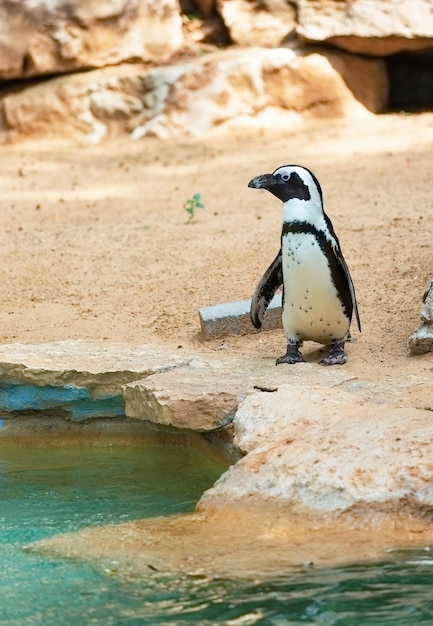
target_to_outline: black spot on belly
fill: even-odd
[[[353,303],[349,285],[349,279],[343,264],[339,260],[331,244],[326,237],[324,233],[309,223],[298,221],[300,222],[283,223],[282,236],[290,235],[297,235],[301,234],[313,235],[314,239],[311,243],[313,246],[317,244],[327,259],[332,280],[335,286],[344,311],[347,318],[351,321],[353,310]],[[327,219],[329,231],[335,236],[332,226]]]

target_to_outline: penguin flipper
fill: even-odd
[[[279,252],[260,280],[256,288],[251,301],[250,316],[252,324],[255,328],[260,329],[262,325],[265,313],[268,307],[270,302],[278,289],[283,284],[282,261],[282,252],[280,247]]]
[[[351,277],[348,267],[342,254],[340,249],[338,253],[337,257],[345,273],[349,287],[351,299],[352,300],[353,308],[357,322],[359,332],[361,332],[361,325],[359,313],[354,286]]]
[[[361,325],[359,313],[354,286],[347,264],[343,256],[338,238],[334,230],[332,223],[326,213],[324,213],[324,218],[330,232],[336,243],[336,247],[334,247],[334,252],[339,263],[344,273],[349,287],[350,295],[359,331],[361,332]]]

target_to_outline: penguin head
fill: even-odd
[[[257,176],[248,183],[248,187],[270,190],[271,193],[285,203],[291,200],[299,200],[313,203],[322,206],[323,201],[321,188],[318,180],[308,169],[298,165],[286,165],[278,167],[272,174],[265,174]]]

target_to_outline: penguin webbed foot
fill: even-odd
[[[342,365],[346,363],[347,359],[344,349],[345,342],[341,340],[337,340],[332,342],[329,354],[325,357],[318,363],[325,366],[338,365]]]
[[[286,354],[280,357],[276,361],[276,365],[287,363],[288,364],[293,364],[301,362],[306,362],[298,348],[302,345],[302,341],[298,341],[290,339],[288,341]]]

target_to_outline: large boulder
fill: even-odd
[[[305,117],[341,117],[383,111],[387,101],[387,85],[386,72],[382,62],[328,50],[300,53],[287,48],[251,49],[220,52],[193,59],[187,62],[144,70],[136,65],[127,65],[57,78],[29,88],[24,92],[7,94],[0,102],[0,124],[12,137],[42,134],[46,137],[59,134],[86,137],[92,141],[121,132],[128,132],[135,138],[151,135],[165,138],[187,134],[203,135],[213,130],[233,126],[293,125]]]
[[[417,50],[433,47],[433,6],[431,0],[382,0],[376,3],[369,0],[298,0],[298,35],[309,41],[330,43],[352,52],[376,56],[383,56],[406,50]]]
[[[283,385],[274,393],[258,393],[250,395],[240,406],[235,417],[235,442],[247,455],[220,478],[214,486],[204,494],[199,504],[200,511],[217,507],[261,504],[283,506],[293,514],[312,516],[362,514],[364,521],[378,514],[408,513],[420,518],[433,509],[433,467],[430,461],[433,451],[433,424],[428,410],[387,406],[370,402],[354,403],[352,394],[342,390],[290,385]]]
[[[151,61],[166,59],[180,48],[183,42],[182,23],[177,0],[82,0],[71,2],[60,0],[22,0],[18,2],[9,0],[0,0],[0,78],[8,79],[67,72],[80,68],[101,67],[132,59],[136,60]]]

